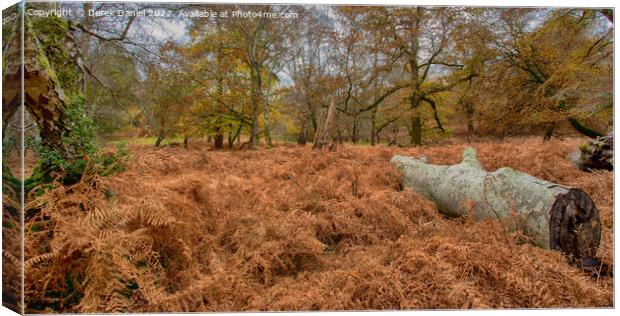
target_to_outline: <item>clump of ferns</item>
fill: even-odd
[[[35,167],[30,177],[23,182],[26,203],[34,201],[59,187],[66,187],[67,193],[71,193],[72,189],[76,187],[84,188],[84,183],[93,190],[100,190],[100,178],[121,172],[125,169],[130,158],[124,143],[120,143],[115,150],[99,150],[93,153],[92,156],[85,156],[75,160],[79,163],[79,168],[67,167],[64,165],[74,165],[62,159],[54,164],[53,159],[47,159],[43,155]],[[26,218],[39,210],[36,204],[30,203],[32,207],[26,209]],[[49,166],[52,163],[53,167]]]
[[[18,263],[22,260],[18,259],[21,251],[20,247],[21,231],[21,220],[19,212],[20,206],[16,197],[17,195],[13,189],[7,186],[2,188],[3,189],[2,222],[3,246],[2,251],[3,257],[8,259],[11,264],[16,262]]]
[[[40,207],[40,212],[30,218],[26,226],[26,260],[24,264],[26,275],[26,290],[30,298],[26,306],[32,310],[49,310],[71,312],[119,312],[158,300],[163,294],[167,280],[165,269],[162,264],[162,245],[173,237],[182,224],[160,205],[146,200],[133,210],[121,209],[107,203],[105,199],[105,182],[98,174],[86,181],[82,181],[70,187],[60,186],[32,201]]]

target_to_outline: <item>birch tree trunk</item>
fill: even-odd
[[[476,219],[507,219],[511,216],[516,216],[517,221],[509,229],[522,229],[525,234],[531,238],[533,243],[541,248],[559,250],[575,258],[593,257],[599,244],[601,231],[599,213],[592,199],[582,190],[549,182],[509,168],[501,168],[493,172],[488,172],[484,170],[477,159],[475,150],[470,147],[464,150],[462,163],[450,166],[444,166],[428,164],[425,159],[417,159],[397,155],[392,158],[391,163],[397,167],[402,174],[403,185],[412,189],[435,203],[439,211],[451,217],[457,217],[473,210]]]

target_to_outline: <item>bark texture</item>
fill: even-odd
[[[476,219],[503,219],[515,215],[517,220],[508,229],[521,229],[539,247],[561,251],[576,258],[593,257],[600,242],[600,222],[598,210],[589,196],[581,190],[549,182],[509,168],[501,168],[493,172],[484,170],[477,159],[475,150],[469,147],[464,150],[462,163],[450,166],[445,166],[428,164],[425,159],[417,159],[398,155],[393,157],[391,161],[401,172],[403,185],[411,188],[416,192],[435,202],[439,211],[451,217],[458,217],[472,210]]]
[[[325,124],[322,129],[318,128],[316,134],[313,149],[321,149],[326,146],[329,146],[330,150],[335,148],[335,143],[332,137],[334,133],[334,123],[336,111],[336,105],[335,100],[332,99],[328,108]]]
[[[33,32],[29,32],[24,39],[24,85],[26,88],[24,92],[26,108],[32,115],[40,128],[42,137],[50,147],[63,151],[66,151],[62,142],[62,135],[66,133],[68,127],[66,123],[66,100],[59,81],[51,69],[48,62],[36,43],[36,38]]]
[[[66,22],[56,18],[41,18],[25,20],[23,55],[23,64],[18,61],[9,61],[3,76],[3,83],[7,83],[7,87],[3,89],[3,119],[5,123],[12,116],[19,104],[19,96],[21,87],[19,78],[23,69],[24,83],[24,103],[26,109],[37,123],[42,141],[47,147],[55,150],[63,156],[74,155],[81,151],[75,147],[81,144],[67,144],[64,137],[70,134],[77,123],[70,121],[74,119],[68,112],[71,105],[77,107],[81,106],[81,92],[83,80],[79,66],[81,60],[77,51],[76,42],[68,30]],[[19,47],[20,38],[16,37],[10,47]],[[60,51],[69,53],[62,55]]]

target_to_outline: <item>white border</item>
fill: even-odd
[[[616,4],[610,0],[537,0],[513,0],[509,2],[498,0],[463,0],[459,1],[449,0],[416,0],[412,1],[404,0],[399,1],[391,0],[285,0],[278,1],[268,0],[249,0],[191,1],[174,0],[160,1],[152,0],[130,1],[115,1],[105,0],[101,1],[81,0],[64,0],[70,2],[190,2],[213,3],[290,3],[305,4],[310,3],[348,5],[421,5],[432,6],[443,5],[466,6],[519,7],[598,7],[615,8]],[[453,314],[464,315],[520,315],[526,313],[533,316],[561,313],[566,316],[585,316],[590,316],[590,314],[603,315],[617,315],[615,309],[539,309],[487,310],[431,311],[414,311],[362,312],[321,312],[320,315],[332,316],[345,314],[349,315],[382,315],[449,315]],[[191,315],[222,315],[261,316],[266,313],[191,313]],[[617,198],[616,184],[619,176],[614,173],[614,210],[620,210],[620,203]],[[618,84],[616,66],[618,62],[618,54],[614,54],[614,91],[618,91]],[[614,255],[618,250],[616,218],[614,213]],[[617,277],[615,275],[614,286],[614,303],[618,302]],[[4,9],[19,1],[3,1],[0,8]],[[0,316],[16,314],[3,307],[0,310]],[[619,117],[618,112],[614,110],[614,126]],[[616,50],[617,37],[614,31],[614,50]],[[301,313],[277,313],[281,315],[295,315]],[[614,102],[618,105],[618,97],[614,92]],[[157,314],[129,314],[133,315],[159,315]],[[616,145],[614,155],[619,152]]]

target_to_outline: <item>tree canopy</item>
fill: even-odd
[[[333,139],[342,142],[380,144],[419,145],[455,135],[502,137],[511,134],[539,134],[546,139],[573,131],[592,137],[608,132],[611,126],[613,53],[613,18],[608,11],[593,9],[551,9],[432,7],[349,7],[272,5],[142,4],[63,4],[88,10],[123,9],[144,10],[168,10],[175,18],[164,18],[88,16],[66,22],[63,31],[76,40],[85,85],[65,87],[84,95],[84,111],[93,122],[99,135],[104,138],[130,135],[154,136],[158,147],[165,138],[179,137],[185,139],[204,137],[213,140],[215,148],[238,145],[253,147],[263,143],[270,147],[276,141],[295,141],[301,144],[314,140],[324,121],[331,101],[335,103]],[[199,18],[178,14],[188,10],[202,10],[210,12],[266,12],[248,17],[214,16]],[[56,40],[35,25],[45,25],[46,17],[32,18],[38,38]]]

